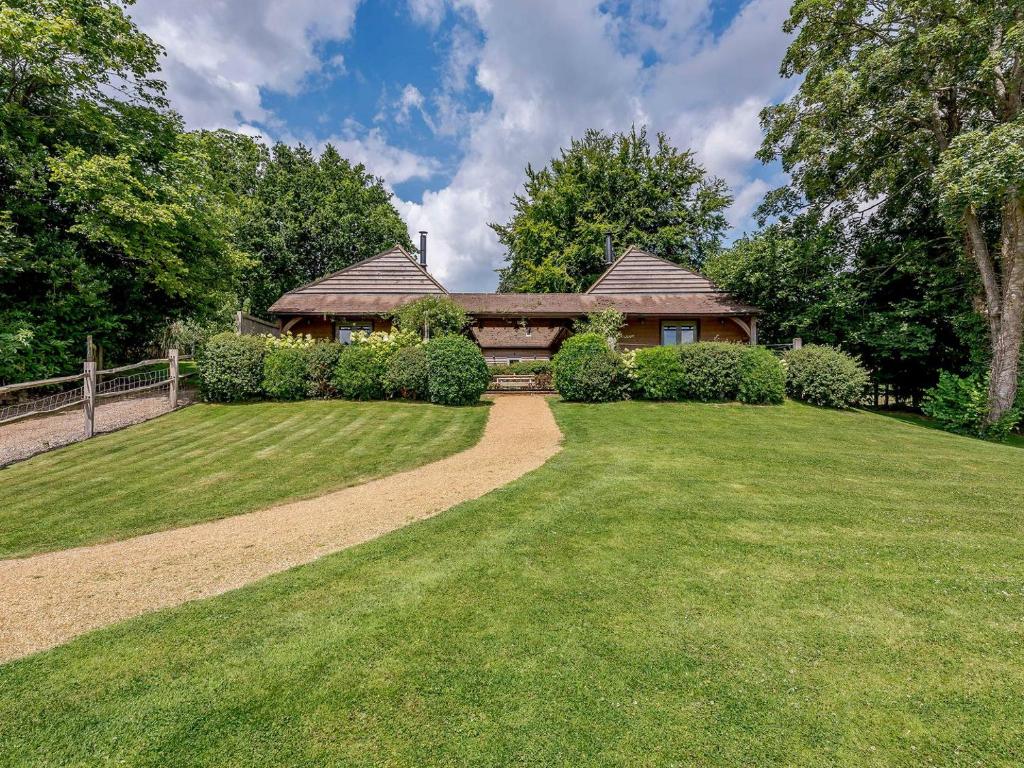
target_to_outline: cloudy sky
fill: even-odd
[[[750,213],[766,190],[780,183],[779,169],[762,167],[753,157],[760,140],[758,113],[762,105],[784,98],[793,86],[778,77],[779,62],[788,40],[780,30],[791,0],[254,0],[138,0],[132,17],[168,51],[163,70],[172,103],[192,128],[232,128],[274,141],[301,142],[320,149],[327,141],[386,180],[411,231],[430,230],[430,269],[452,290],[492,290],[504,253],[486,222],[506,220],[527,163],[541,166],[589,126],[619,132],[635,124],[666,132],[677,147],[694,149],[706,168],[727,180],[736,199],[730,214],[735,236],[750,228]]]

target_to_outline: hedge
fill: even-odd
[[[307,369],[306,396],[311,398],[322,399],[336,397],[338,392],[334,382],[335,371],[344,347],[340,344],[329,341],[322,341],[314,344],[306,352]]]
[[[685,390],[685,373],[680,354],[677,348],[666,346],[638,349],[632,357],[631,377],[633,381],[633,389],[638,398],[650,400],[676,400],[681,399]]]
[[[476,344],[464,336],[451,334],[433,338],[425,344],[428,376],[427,390],[430,402],[445,405],[467,405],[478,401],[490,382],[490,373],[482,352]]]
[[[594,333],[583,333],[568,338],[553,359],[553,379],[555,387],[564,400],[583,402],[604,402],[622,399],[629,388],[627,371],[621,356],[609,347],[606,339]]]
[[[382,399],[384,395],[383,378],[386,368],[386,364],[371,345],[363,343],[356,343],[343,347],[336,364],[333,379],[334,386],[341,397],[353,400],[369,400]]]
[[[428,361],[426,349],[423,345],[401,348],[389,362],[383,378],[383,384],[386,396],[422,400],[429,399],[428,378]]]
[[[263,393],[264,362],[268,347],[266,338],[259,336],[238,335],[232,332],[224,332],[211,337],[203,347],[198,366],[201,389],[205,399],[216,402],[233,402],[259,398]]]
[[[684,374],[683,398],[701,401],[733,401],[738,399],[742,374],[742,365],[745,351],[750,348],[740,344],[724,342],[701,342],[683,345],[678,348]]]
[[[764,348],[755,346],[744,348],[744,353],[741,361],[740,380],[737,399],[744,404],[769,405],[778,405],[784,402],[786,387],[786,370],[779,356]]]
[[[788,394],[795,399],[821,406],[840,408],[849,407],[859,402],[868,383],[868,376],[858,359],[830,346],[808,345],[801,348],[788,351],[784,357],[787,381],[786,386]]]
[[[296,346],[268,346],[264,361],[263,376],[263,389],[270,398],[284,400],[298,400],[306,397],[308,382],[308,348]]]

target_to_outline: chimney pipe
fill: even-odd
[[[611,264],[614,260],[614,254],[612,242],[612,232],[605,232],[605,258],[606,264]]]
[[[427,231],[419,231],[420,238],[419,257],[419,262],[421,266],[426,267],[427,261]]]

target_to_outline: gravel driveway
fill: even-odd
[[[66,642],[77,635],[139,614],[218,594],[375,537],[494,490],[537,468],[560,450],[561,433],[544,397],[535,395],[496,395],[482,439],[467,450],[417,468],[310,499],[201,524],[141,536],[123,541],[67,550],[0,562],[0,663]]]
[[[52,415],[27,419],[0,427],[0,467],[51,449],[82,440],[84,436],[84,416],[81,406]],[[169,411],[167,395],[163,394],[110,401],[100,401],[95,412],[95,433],[109,432],[159,416]],[[182,390],[179,394],[179,407],[191,402],[192,392]]]

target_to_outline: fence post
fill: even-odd
[[[86,439],[91,438],[94,434],[94,420],[96,393],[96,361],[89,360],[84,363],[83,395],[85,424],[84,425],[84,436]]]
[[[794,337],[792,344],[792,349],[802,349],[802,337]]]
[[[171,349],[168,351],[169,361],[169,403],[171,411],[176,408],[178,399],[179,371],[179,354],[177,349]]]

